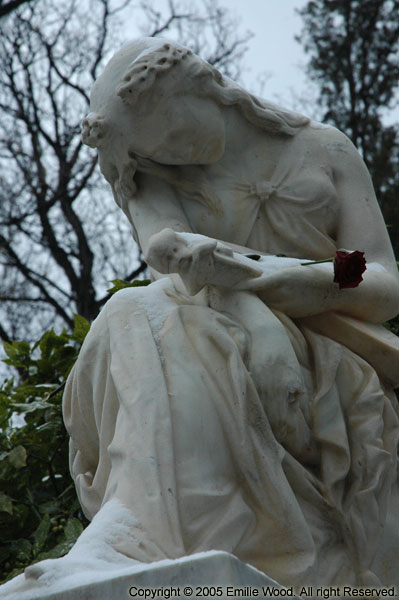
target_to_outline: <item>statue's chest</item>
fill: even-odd
[[[188,219],[195,232],[243,245],[249,245],[249,240],[255,236],[258,249],[266,251],[262,238],[267,235],[269,241],[273,237],[273,246],[277,245],[279,236],[290,236],[290,230],[300,231],[301,225],[333,238],[337,227],[338,209],[338,201],[332,171],[322,153],[317,154],[308,149],[299,148],[297,153],[289,152],[280,158],[274,169],[269,166],[263,171],[249,173],[247,177],[230,171],[220,173],[220,177],[214,177],[211,182],[198,186],[196,195],[186,195],[183,205]]]

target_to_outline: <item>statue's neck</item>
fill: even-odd
[[[292,142],[292,137],[282,134],[272,134],[254,125],[247,120],[236,107],[230,107],[225,109],[225,125],[226,129],[225,140],[225,152],[218,162],[205,167],[210,178],[219,177],[221,173],[225,172],[235,176],[238,180],[245,181],[270,180],[282,154],[286,151],[287,145]]]

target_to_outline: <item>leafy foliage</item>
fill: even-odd
[[[36,343],[31,344],[24,341],[2,342],[7,357],[4,361],[18,372],[18,377],[6,380],[0,388],[0,529],[2,533],[0,544],[0,582],[11,578],[23,571],[26,566],[47,558],[57,558],[67,553],[88,523],[81,510],[69,471],[68,457],[69,437],[62,420],[62,394],[68,374],[71,370],[90,327],[90,323],[84,317],[75,314],[73,332],[68,334],[64,329],[60,335],[52,329],[44,333]],[[122,280],[114,280],[110,295],[123,288],[148,285],[150,280],[129,282]]]
[[[82,118],[89,112],[89,93],[93,83],[112,54],[128,40],[143,35],[169,37],[187,45],[229,76],[237,76],[250,34],[241,32],[241,27],[216,0],[157,0],[137,2],[133,0],[36,0],[30,2],[8,1],[4,8],[13,9],[1,22],[0,49],[0,168],[2,172],[0,191],[0,277],[2,281],[2,303],[0,309],[0,337],[5,340],[22,339],[34,340],[51,326],[72,328],[72,313],[79,313],[89,320],[95,318],[108,297],[106,290],[109,281],[120,276],[131,281],[147,267],[131,235],[130,226],[113,199],[108,186],[98,170],[96,152],[82,144],[80,134]]]
[[[393,333],[398,336],[399,336],[399,315],[398,315],[392,319],[385,324],[386,327]]]
[[[80,347],[90,327],[89,321],[75,314],[73,332],[57,334],[51,329],[44,334],[37,343],[32,344],[22,341],[3,344],[8,358],[4,361],[17,370],[18,376],[5,381],[0,390],[0,528],[2,532],[0,547],[0,580],[12,578],[30,564],[46,558],[56,558],[67,553],[83,529],[87,522],[81,511],[68,467],[68,435],[63,425],[61,405],[64,382],[76,359]]]
[[[107,290],[110,294],[116,293],[118,291],[127,287],[139,287],[148,285],[151,281],[147,279],[145,280],[136,280],[132,282],[128,282],[124,280],[116,279],[112,281],[113,287]]]

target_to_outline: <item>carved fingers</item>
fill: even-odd
[[[151,237],[146,256],[148,264],[161,273],[178,273],[183,281],[188,292],[192,295],[196,294],[206,285],[213,285],[225,288],[232,288],[242,281],[258,277],[261,273],[255,262],[242,255],[233,252],[227,247],[213,239],[194,234],[178,233],[170,229],[165,229]]]

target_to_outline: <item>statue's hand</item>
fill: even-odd
[[[151,237],[147,252],[145,257],[148,264],[159,272],[164,274],[171,273],[178,273],[181,277],[186,287],[191,294],[195,294],[211,279],[214,272],[214,266],[213,253],[217,246],[217,242],[211,239],[205,238],[190,244],[182,235],[169,228],[166,228]]]
[[[261,272],[252,260],[235,253],[227,247],[210,238],[201,235],[175,232],[171,229],[167,228],[151,237],[145,258],[149,265],[161,273],[178,273],[183,281],[186,288],[191,295],[198,293],[204,286],[208,284],[231,288],[241,281],[259,276]]]

